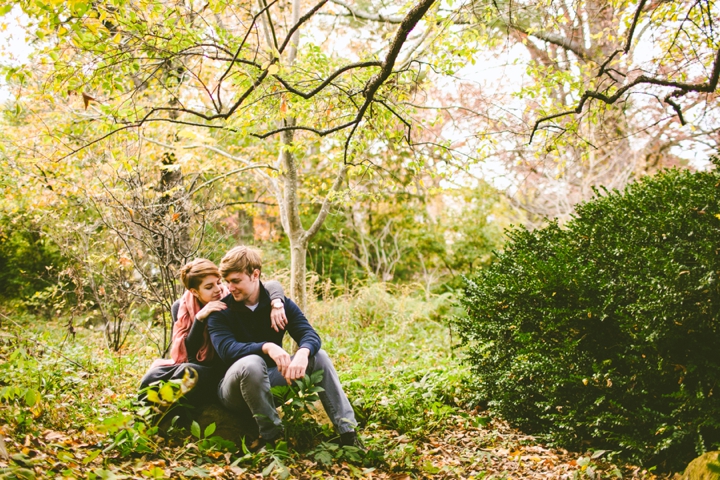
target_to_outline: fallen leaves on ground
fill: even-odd
[[[472,425],[471,416],[450,417],[444,430],[422,438],[414,438],[391,430],[367,429],[362,433],[370,445],[386,447],[386,463],[370,468],[340,462],[326,467],[297,453],[285,461],[287,478],[307,479],[316,478],[363,478],[383,480],[438,479],[454,478],[461,479],[537,479],[614,478],[656,479],[663,478],[633,466],[618,467],[602,462],[600,458],[591,459],[591,454],[580,454],[546,447],[531,436],[525,435],[496,420],[483,427]],[[220,479],[251,478],[283,478],[272,473],[264,477],[261,472],[270,461],[259,465],[259,471],[251,471],[241,464],[233,464],[236,456],[229,454],[200,457],[185,445],[162,447],[162,458],[145,455],[129,460],[102,454],[103,435],[89,430],[84,432],[45,430],[36,436],[28,434],[21,438],[6,436],[10,460],[0,459],[0,470],[13,465],[25,474],[40,478],[84,476],[92,472],[102,478],[216,478]]]

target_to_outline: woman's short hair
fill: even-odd
[[[223,278],[226,278],[228,274],[237,272],[251,275],[256,269],[261,271],[262,265],[262,260],[260,251],[251,247],[245,246],[238,246],[233,248],[224,255],[221,261],[219,269]]]
[[[204,278],[208,276],[213,275],[220,278],[220,273],[218,267],[208,259],[198,258],[184,265],[180,270],[180,277],[182,282],[186,289],[198,289]]]

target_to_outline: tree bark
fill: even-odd
[[[298,192],[299,188],[298,167],[295,157],[291,150],[294,136],[294,132],[290,130],[282,133],[281,152],[282,177],[284,186],[282,202],[285,219],[283,223],[291,245],[291,274],[290,297],[297,303],[301,310],[305,308],[307,298],[306,294],[305,277],[306,270],[307,236],[300,219]],[[294,124],[294,119],[289,119],[284,123],[290,125]]]
[[[306,259],[308,242],[300,239],[291,240],[291,297],[304,312],[307,301],[306,276]]]

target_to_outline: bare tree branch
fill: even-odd
[[[330,0],[331,2],[343,7],[348,10],[349,14],[344,15],[362,19],[379,22],[394,24],[402,23],[404,17],[400,16],[376,14],[361,11],[354,8],[342,0]]]
[[[364,90],[365,97],[365,101],[358,111],[356,118],[356,122],[346,140],[344,151],[344,161],[347,162],[348,149],[353,136],[356,130],[373,100],[375,95],[379,88],[389,77],[393,70],[395,62],[409,34],[423,17],[434,3],[436,0],[423,0],[411,9],[404,18],[394,37],[389,51],[384,62],[381,71],[369,80]]]
[[[223,80],[227,77],[238,58],[258,18],[267,11],[272,6],[279,0],[273,0],[272,2],[265,6],[255,15],[254,15],[250,25],[247,29],[246,33],[241,42],[227,68],[218,81],[217,86],[217,95],[218,111],[222,111],[221,87]]]
[[[272,130],[262,134],[251,133],[252,136],[260,139],[264,139],[279,133],[287,131],[293,131],[298,130],[311,132],[322,137],[349,127],[356,123],[356,119],[331,128],[323,130],[316,129],[311,127],[303,126],[289,125]]]
[[[599,77],[608,72],[607,67],[618,53],[622,53],[627,54],[631,47],[634,34],[641,13],[647,0],[640,0],[637,8],[635,12],[633,20],[628,32],[624,49],[620,50],[615,50],[606,60],[601,66],[596,77]]]
[[[547,32],[537,31],[532,31],[512,23],[507,23],[508,26],[524,34],[560,47],[566,50],[570,51],[583,60],[588,60],[590,55],[581,45],[563,36]]]
[[[586,60],[591,56],[581,45],[563,36],[547,32],[532,30],[517,23],[512,19],[512,12],[509,11],[506,18],[495,0],[493,2],[494,6],[500,16],[500,20],[508,27],[520,32],[524,34],[555,45],[572,52],[581,59]]]
[[[328,0],[322,0],[317,4],[309,11],[305,15],[301,16],[297,22],[292,26],[288,32],[287,36],[278,50],[281,55],[291,40],[295,32],[308,20],[321,8],[326,4]]]
[[[623,51],[626,55],[628,53],[631,47],[635,29],[636,29],[639,18],[642,11],[645,5],[646,0],[640,0],[636,9],[633,20],[627,35],[627,39],[625,47]]]
[[[189,150],[201,148],[206,149],[237,162],[244,164],[246,170],[253,169],[264,169],[277,171],[277,168],[271,165],[267,164],[262,165],[256,164],[247,159],[236,156],[226,151],[211,145],[202,144],[180,145],[172,145],[144,136],[139,137],[145,141],[161,146],[170,150],[182,149],[183,150]],[[264,178],[269,179],[272,178],[261,170],[259,172]]]
[[[246,171],[255,169],[270,168],[270,165],[254,165],[252,166],[243,167],[231,170],[223,174],[206,181],[190,191],[187,195],[193,195],[200,190],[209,186],[218,181],[233,175],[239,173]]]
[[[316,88],[308,92],[303,92],[295,88],[291,85],[288,82],[278,75],[273,75],[288,91],[305,99],[308,99],[316,95],[332,82],[336,78],[343,73],[349,70],[357,68],[378,67],[384,65],[379,61],[368,61],[364,62],[359,62],[346,65],[338,69],[332,73]]]
[[[666,87],[674,87],[676,90],[670,93],[664,100],[667,103],[672,106],[676,113],[680,110],[679,105],[672,99],[681,97],[691,92],[706,93],[711,93],[716,90],[720,73],[720,48],[717,52],[711,74],[707,82],[693,84],[691,83],[673,81],[650,77],[642,75],[620,88],[612,95],[607,95],[594,90],[589,90],[584,92],[579,101],[577,106],[573,109],[540,118],[536,121],[530,136],[529,143],[532,143],[534,135],[541,123],[557,118],[572,114],[578,114],[582,112],[586,102],[591,99],[596,99],[608,104],[613,104],[632,88],[641,84],[654,85]],[[684,125],[684,119],[680,113],[680,120]]]
[[[330,190],[324,199],[319,213],[312,225],[308,228],[304,234],[304,239],[309,240],[319,231],[329,212],[332,201],[333,194],[339,191],[346,177],[348,166],[344,164],[341,166],[337,176]]]

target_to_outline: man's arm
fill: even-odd
[[[219,312],[214,312],[207,318],[208,326],[208,332],[213,345],[220,358],[228,365],[230,365],[239,359],[252,354],[261,355],[264,342],[241,342],[237,341],[234,334],[229,326],[225,323],[226,318],[225,315]]]
[[[299,346],[298,350],[287,367],[281,372],[289,385],[295,380],[303,378],[307,370],[309,356],[314,355],[318,352],[321,346],[321,341],[319,336],[310,324],[307,319],[297,305],[289,299],[286,299],[286,310],[288,318],[288,322],[287,329],[291,336]]]

